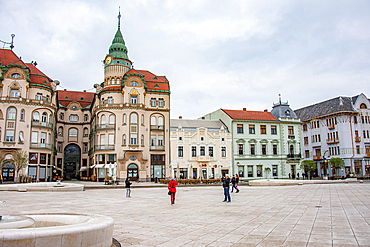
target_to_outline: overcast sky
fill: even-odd
[[[0,40],[11,41],[10,34],[15,33],[14,51],[24,62],[37,61],[37,67],[51,78],[60,81],[60,89],[93,91],[93,84],[103,82],[103,61],[117,29],[118,6],[121,6],[121,28],[128,50],[128,55],[136,69],[148,70],[157,75],[165,75],[171,83],[171,117],[193,119],[221,108],[230,109],[271,110],[273,102],[278,102],[278,94],[295,109],[338,96],[352,96],[363,93],[370,98],[370,1],[365,0],[331,1],[314,0],[300,1],[247,0],[233,1],[198,0],[176,1],[146,1],[142,0],[128,1],[72,0],[68,1],[38,0],[0,0]]]

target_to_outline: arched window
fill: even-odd
[[[11,120],[15,120],[16,114],[16,109],[12,107],[13,108],[9,108],[8,110],[7,119]]]
[[[123,125],[126,125],[127,119],[127,118],[126,114],[123,114]]]
[[[126,136],[124,133],[122,140],[122,145],[126,145]]]
[[[163,126],[163,117],[159,116],[161,117],[158,117],[158,124],[159,126]]]
[[[360,106],[360,109],[367,109],[367,108],[366,104],[362,103]]]
[[[41,122],[47,122],[47,114],[48,113],[44,112],[42,114]]]
[[[59,127],[58,130],[58,136],[63,136],[63,127]]]
[[[63,120],[64,118],[64,114],[62,112],[60,115],[60,120]]]
[[[109,117],[109,124],[115,124],[115,115],[111,114]]]
[[[105,124],[106,123],[106,119],[105,115],[102,115],[100,121],[101,119],[101,124]]]
[[[85,127],[84,130],[84,137],[87,137],[88,135],[88,128]]]
[[[33,121],[37,121],[38,123],[39,119],[39,114],[36,110],[34,113],[33,111]]]
[[[153,116],[151,118],[151,125],[154,125],[152,126],[156,125],[156,118],[157,117]]]
[[[19,142],[22,143],[24,142],[24,135],[22,131],[20,131],[19,134]]]
[[[25,120],[25,112],[22,108],[20,116],[20,120],[23,121]]]
[[[69,131],[69,137],[77,137],[78,133],[78,130],[74,128],[70,128]]]
[[[130,124],[137,124],[137,114],[136,113],[132,113],[130,116]]]

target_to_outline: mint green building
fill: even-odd
[[[266,111],[248,111],[244,108],[243,110],[233,110],[219,109],[214,112],[205,115],[203,119],[222,121],[232,134],[232,174],[238,174],[240,178],[246,180],[251,179],[274,178],[293,178],[302,177],[303,170],[300,169],[301,153],[301,121],[295,114],[293,110],[289,107],[288,102],[282,103],[280,99],[279,103],[274,104],[271,112]]]

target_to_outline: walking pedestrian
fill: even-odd
[[[126,197],[131,197],[130,193],[131,195],[131,188],[130,187],[132,183],[130,182],[128,178],[127,177],[125,181],[126,189]]]
[[[223,180],[224,195],[225,197],[223,202],[231,202],[230,193],[229,194],[230,179],[228,175],[226,174],[224,179]]]
[[[234,187],[236,191],[236,186],[235,188],[236,184],[236,179],[234,175],[231,180],[232,185],[232,189],[231,193],[233,193],[234,189]]]
[[[236,180],[236,184],[235,187],[237,191],[235,192],[238,193],[239,193],[238,185],[239,181],[239,177],[237,173],[235,176]]]
[[[174,203],[175,205],[175,198],[176,190],[176,186],[178,185],[177,181],[173,178],[172,178],[168,185],[168,189],[170,193],[171,191],[171,207]]]

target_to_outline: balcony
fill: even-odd
[[[322,156],[320,155],[314,155],[313,158],[313,160],[322,160]]]
[[[44,149],[53,150],[53,146],[52,144],[40,143],[30,143],[30,148],[33,149]]]
[[[197,161],[200,162],[207,162],[211,160],[209,156],[197,156]]]
[[[330,124],[328,125],[328,129],[335,129],[335,126],[333,122],[332,124]]]
[[[163,131],[164,130],[164,126],[162,125],[151,125],[151,128],[149,129],[154,130],[159,130]]]
[[[334,138],[330,139],[326,139],[327,144],[332,144],[339,143],[339,138]]]
[[[45,122],[35,121],[34,120],[31,122],[31,126],[34,127],[43,127],[51,129],[53,129],[53,123],[49,122]]]
[[[95,127],[96,130],[107,129],[115,129],[115,124],[97,124]]]
[[[164,151],[165,150],[165,146],[150,146],[150,151]]]
[[[115,150],[115,145],[95,145],[95,151],[108,150]]]
[[[301,154],[288,154],[287,157],[289,159],[301,159],[302,158]]]
[[[361,137],[356,136],[355,138],[355,142],[361,142]]]

